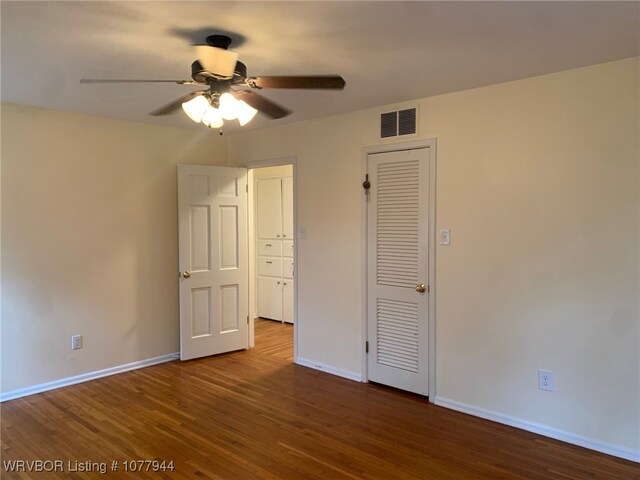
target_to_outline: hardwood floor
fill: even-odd
[[[186,362],[176,361],[7,402],[1,406],[2,462],[18,459],[62,460],[84,462],[120,462],[117,473],[7,473],[3,467],[2,478],[78,478],[305,479],[624,479],[640,478],[639,465],[428,404],[424,398],[371,384],[361,384],[292,364],[292,326],[258,320],[256,326],[256,349]],[[124,473],[122,460],[174,460],[175,472]]]
[[[255,330],[256,342],[253,353],[269,355],[289,362],[293,362],[293,325],[276,321],[261,319],[259,318],[255,320]]]

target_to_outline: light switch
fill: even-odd
[[[307,234],[306,230],[306,226],[299,226],[298,229],[298,238],[301,239],[306,239],[306,234]]]
[[[451,242],[450,231],[450,229],[442,229],[440,232],[440,244],[443,246],[449,246]]]

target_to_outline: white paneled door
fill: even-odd
[[[181,359],[186,360],[241,349],[248,348],[248,276],[247,221],[247,171],[241,168],[183,165],[178,165],[178,185],[180,296]]]
[[[428,396],[428,309],[429,295],[428,280],[429,148],[418,149],[367,155],[367,168],[371,184],[367,208],[367,236],[368,274],[367,287],[368,377],[372,381]]]

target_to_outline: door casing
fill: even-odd
[[[435,258],[436,240],[436,174],[437,166],[436,138],[416,141],[394,143],[364,147],[362,151],[361,169],[363,181],[368,171],[368,156],[372,154],[424,148],[428,148],[430,157],[429,168],[429,218],[428,283],[430,290],[428,313],[428,374],[429,402],[433,403],[436,396],[436,344],[435,340],[436,324],[435,308],[436,300]],[[368,338],[368,239],[368,223],[367,219],[368,205],[364,189],[361,196],[361,261],[363,266],[361,274],[361,309],[362,313],[361,320],[362,339],[361,344],[361,360],[363,375],[363,382],[368,382],[367,353],[365,349],[365,345]]]

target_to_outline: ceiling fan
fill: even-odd
[[[345,85],[344,79],[337,75],[295,76],[247,76],[247,66],[238,60],[238,54],[228,50],[232,40],[226,35],[211,35],[206,38],[206,45],[196,45],[199,59],[191,64],[191,80],[148,80],[126,79],[80,79],[81,84],[116,83],[175,83],[181,85],[207,87],[200,90],[193,91],[150,113],[155,116],[170,114],[181,107],[192,120],[203,123],[212,128],[220,128],[223,124],[223,119],[228,120],[238,119],[242,126],[253,118],[258,111],[273,119],[283,118],[292,112],[254,91],[255,90],[274,88],[287,89],[343,89]]]

